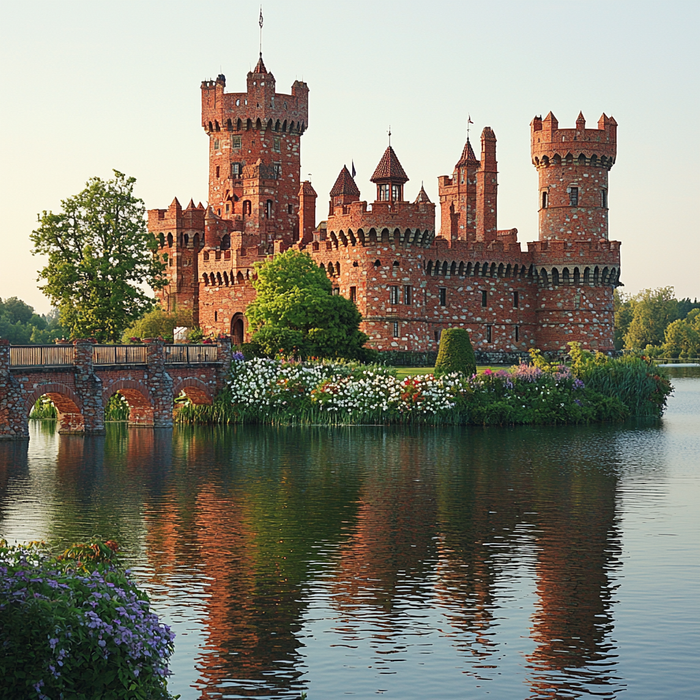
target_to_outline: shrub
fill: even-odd
[[[471,377],[476,371],[476,362],[473,348],[467,330],[460,328],[450,328],[444,330],[441,335],[439,350],[435,366],[435,375],[439,376],[454,372],[461,372]]]
[[[150,609],[148,598],[119,566],[115,542],[95,540],[89,543],[74,545],[60,556],[54,556],[41,544],[10,546],[0,540],[0,672],[4,697],[21,698],[91,700],[99,698],[120,699],[171,699],[166,683],[167,661],[173,650],[173,634]]]
[[[600,393],[604,396],[617,398],[627,407],[632,415],[640,417],[660,417],[665,409],[668,397],[672,392],[671,384],[666,374],[649,359],[645,356],[625,355],[619,358],[611,358],[601,353],[593,353],[582,350],[579,343],[569,343],[572,362],[572,369],[576,376],[582,380],[590,390]]]

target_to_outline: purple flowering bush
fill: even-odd
[[[99,698],[121,700],[171,699],[167,690],[168,660],[173,650],[174,635],[151,610],[147,595],[138,588],[118,562],[115,543],[96,540],[84,545],[75,545],[59,556],[53,556],[42,543],[10,546],[0,539],[0,675],[4,697],[50,700],[95,700]]]

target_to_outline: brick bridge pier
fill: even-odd
[[[223,388],[231,361],[231,339],[221,339],[214,345],[167,345],[161,340],[146,340],[143,345],[98,345],[86,340],[52,346],[10,346],[8,341],[0,339],[0,440],[28,440],[28,417],[37,399],[45,395],[52,400],[59,413],[59,434],[100,434],[104,432],[104,409],[112,395],[119,392],[130,405],[129,426],[168,428],[173,426],[173,398],[183,393],[195,404],[211,403],[217,392]]]

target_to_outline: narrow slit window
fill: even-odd
[[[390,303],[393,305],[397,305],[399,302],[399,290],[398,286],[390,286]]]
[[[403,291],[404,292],[403,297],[404,297],[403,302],[406,305],[411,305],[412,301],[412,287],[409,285],[405,285]]]
[[[604,209],[608,207],[607,198],[607,190],[603,189],[602,191],[601,189],[601,205]]]
[[[570,206],[575,207],[573,206],[578,206],[579,200],[579,187],[570,187],[569,190]]]
[[[483,307],[487,307],[488,301],[488,293],[486,290],[482,290],[481,293],[481,306]]]
[[[394,321],[393,326],[393,337],[398,339],[399,335],[399,323]]]
[[[440,287],[439,290],[439,305],[444,307],[445,305],[446,307],[446,293],[447,289],[444,287]]]
[[[519,292],[517,291],[513,291],[513,308],[519,308]]]
[[[486,337],[487,343],[491,343],[493,334],[492,331],[492,327],[491,325],[487,325],[486,329],[487,333],[486,332],[487,338]]]
[[[542,192],[541,207],[542,209],[546,209],[548,205],[548,193],[545,191]]]
[[[356,302],[357,298],[357,289],[355,286],[351,286],[350,289],[350,300],[354,302]]]
[[[518,326],[514,326],[513,337],[515,342],[518,342],[519,340],[519,328]]]

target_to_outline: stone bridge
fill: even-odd
[[[51,346],[10,346],[7,340],[0,339],[0,440],[28,439],[28,417],[38,397],[48,396],[57,408],[59,416],[59,434],[100,434],[104,432],[104,409],[111,396],[119,391],[130,405],[129,425],[160,428],[173,427],[173,398],[183,393],[195,404],[211,403],[217,392],[223,388],[231,360],[231,339],[223,339],[212,345],[167,345],[161,340],[146,340],[143,345],[97,345],[87,339]]]

